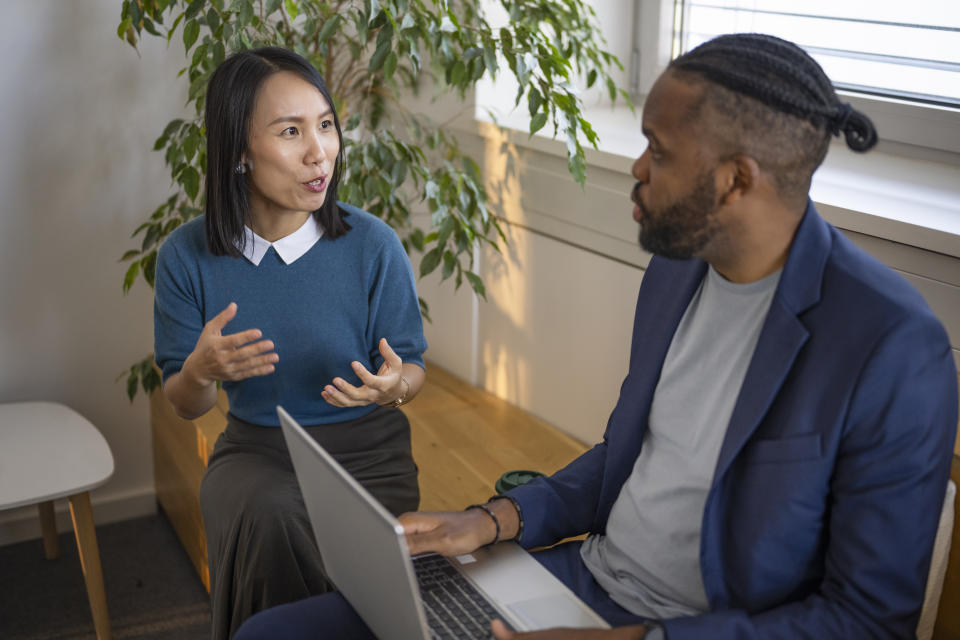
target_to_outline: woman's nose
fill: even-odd
[[[309,145],[307,151],[306,161],[310,164],[317,164],[326,159],[326,150],[318,134],[314,134],[309,137]]]

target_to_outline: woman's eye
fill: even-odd
[[[294,125],[283,130],[283,135],[292,136],[297,134],[298,130]]]
[[[333,126],[333,122],[330,120],[323,120],[320,125],[322,129],[326,129]]]

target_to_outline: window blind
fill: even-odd
[[[678,55],[717,35],[725,33],[751,32],[766,33],[795,42],[819,62],[838,89],[960,108],[960,0],[804,0],[676,0],[675,11],[673,53]]]

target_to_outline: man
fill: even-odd
[[[894,273],[862,252],[819,217],[807,195],[813,173],[825,157],[831,134],[844,135],[850,148],[866,152],[877,140],[868,118],[840,102],[820,66],[795,45],[766,35],[720,36],[675,60],[653,86],[644,108],[643,129],[650,146],[634,164],[633,217],[641,224],[640,243],[654,254],[640,287],[629,370],[602,442],[551,477],[533,481],[478,509],[442,514],[417,513],[401,516],[412,552],[464,553],[497,539],[517,538],[524,547],[542,547],[585,532],[586,541],[563,544],[534,555],[617,628],[609,631],[560,630],[516,635],[494,622],[496,638],[886,638],[913,638],[923,598],[934,536],[947,482],[957,413],[956,373],[947,336],[919,295]],[[319,609],[316,599],[259,622],[270,628]],[[319,607],[350,609],[332,596]]]

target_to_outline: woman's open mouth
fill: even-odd
[[[308,190],[315,193],[321,193],[326,189],[327,181],[326,176],[322,176],[309,182],[302,183]]]

